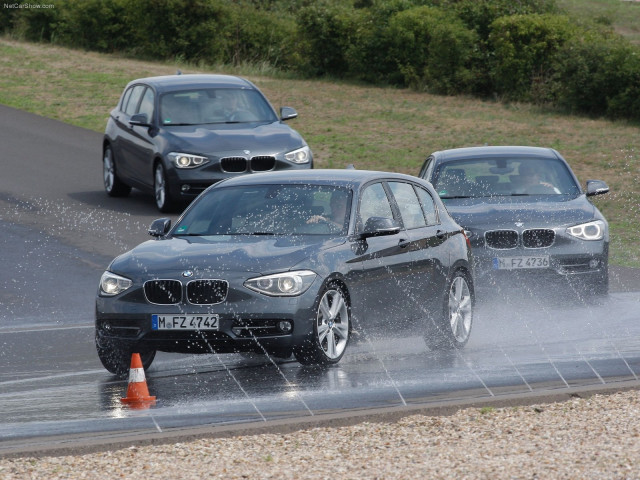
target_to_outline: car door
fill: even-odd
[[[354,292],[354,309],[365,328],[371,325],[392,325],[388,328],[394,329],[394,324],[402,321],[407,317],[407,313],[402,307],[405,302],[407,279],[411,272],[411,255],[407,233],[403,228],[398,234],[370,237],[359,242],[358,248],[359,260],[362,265],[362,280],[354,283],[359,291]],[[356,233],[361,233],[368,219],[372,217],[382,217],[396,219],[386,187],[383,182],[376,182],[366,186],[361,192],[359,200]]]
[[[391,181],[388,184],[402,219],[410,243],[411,261],[412,267],[410,273],[406,276],[407,284],[405,295],[406,303],[404,307],[411,315],[412,319],[424,318],[435,309],[441,308],[449,266],[449,254],[445,246],[448,236],[440,223],[433,198],[427,189],[409,182]]]
[[[154,94],[152,89],[144,85],[134,85],[129,100],[119,121],[119,131],[118,148],[121,161],[123,165],[121,169],[132,184],[144,188],[150,188],[153,184],[153,173],[150,164],[153,158],[153,144],[149,126],[131,125],[130,120],[133,115],[139,113],[150,113],[149,121],[153,120],[153,102]],[[151,109],[148,108],[151,102]]]
[[[147,126],[135,125],[131,127],[131,163],[133,175],[145,185],[149,187],[153,187],[153,166],[154,144],[151,134],[152,130]],[[142,114],[146,115],[148,122],[152,123],[154,119],[155,107],[155,95],[152,88],[147,87],[143,94],[135,114]]]
[[[114,118],[116,126],[116,134],[114,135],[113,144],[117,170],[120,177],[129,181],[134,178],[133,171],[130,158],[131,154],[130,148],[131,140],[131,136],[129,120],[136,111],[145,88],[143,85],[135,85],[128,88],[124,95],[120,110]]]

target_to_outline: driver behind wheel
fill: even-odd
[[[331,224],[340,229],[344,227],[347,212],[348,200],[348,193],[340,191],[334,191],[330,200],[330,213],[322,215],[313,215],[307,220],[307,224],[326,223]]]
[[[518,179],[519,187],[517,193],[561,193],[554,185],[543,179],[543,175],[538,166],[531,162],[521,162],[518,169],[519,174]]]

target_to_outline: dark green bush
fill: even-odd
[[[104,52],[122,51],[133,42],[132,33],[126,22],[127,16],[126,12],[127,4],[122,0],[67,0],[56,5],[57,17],[53,27],[52,41],[66,46]]]
[[[351,6],[339,1],[323,0],[314,2],[298,11],[297,18],[299,40],[298,49],[302,63],[298,68],[304,73],[314,75],[330,75],[343,76],[349,71],[349,65],[345,55],[351,42],[351,37],[357,25],[357,14]]]
[[[138,0],[134,2],[126,2],[128,6],[124,20],[133,37],[129,50],[133,53],[146,57],[163,59],[177,57],[192,61],[200,60],[210,62],[226,61],[225,54],[229,51],[230,35],[228,26],[231,22],[232,14],[229,3],[218,0]]]
[[[423,6],[399,12],[391,18],[389,27],[390,53],[403,75],[405,83],[415,88],[441,93],[451,94],[469,91],[472,80],[470,67],[474,46],[477,40],[475,33],[467,29],[459,18],[448,12],[435,7]]]
[[[475,31],[479,35],[481,39],[486,40],[491,32],[491,26],[494,21],[501,17],[516,15],[559,13],[555,0],[441,0],[432,2],[454,13],[463,20],[467,27]]]
[[[61,0],[53,0],[47,3],[53,4],[54,8],[47,9],[33,8],[3,9],[1,17],[8,16],[2,22],[5,26],[3,31],[11,34],[18,38],[36,42],[49,42],[55,40],[55,25],[59,16]]]
[[[492,23],[489,44],[494,56],[490,65],[490,73],[495,91],[506,99],[526,101],[546,101],[548,96],[549,82],[553,74],[553,59],[559,50],[577,32],[569,17],[558,15],[542,14],[503,16]]]
[[[565,44],[556,57],[555,89],[557,103],[571,111],[615,117],[640,118],[640,52],[625,40],[609,32],[591,29],[573,38]]]
[[[389,25],[390,20],[396,13],[415,7],[416,0],[371,0],[367,6],[356,9],[354,21],[355,26],[345,55],[349,68],[349,75],[353,78],[374,83],[404,84],[404,78],[395,60],[390,54],[390,47],[392,40]]]
[[[271,11],[242,8],[235,8],[230,23],[225,26],[229,40],[229,50],[224,61],[235,63],[267,63],[277,68],[286,69],[294,67],[295,41],[297,33],[295,23],[290,16],[283,16]]]

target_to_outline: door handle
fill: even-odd
[[[410,244],[410,242],[408,240],[404,239],[400,239],[398,243],[398,246],[401,248],[405,248],[409,246]]]

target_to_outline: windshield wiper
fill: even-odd
[[[460,199],[467,198],[471,198],[473,197],[462,195],[458,195],[456,196],[442,196],[439,198],[444,199]]]

